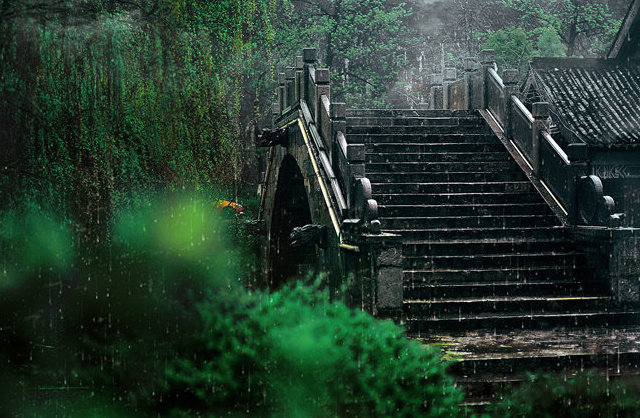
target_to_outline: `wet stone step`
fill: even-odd
[[[396,193],[428,194],[439,193],[490,193],[513,192],[535,192],[531,183],[526,181],[511,181],[509,182],[469,182],[415,183],[372,183],[372,188],[377,194]]]
[[[449,298],[478,298],[516,296],[540,296],[549,295],[590,296],[606,295],[608,291],[608,286],[604,280],[579,282],[577,281],[564,280],[560,281],[500,282],[443,283],[439,284],[433,284],[414,282],[406,282],[404,288],[404,300],[433,300]]]
[[[553,253],[535,252],[537,253],[497,254],[483,254],[461,255],[437,256],[411,256],[403,257],[403,268],[415,270],[442,269],[454,267],[458,269],[506,268],[515,268],[538,266],[551,266],[561,268],[573,268],[577,266],[585,265],[585,254],[574,252],[561,253],[563,252]]]
[[[541,203],[541,197],[535,193],[527,192],[516,192],[512,193],[448,193],[426,194],[382,194],[374,193],[373,197],[381,205],[455,205],[474,204],[479,205],[484,204],[537,203]]]
[[[560,295],[558,296],[536,297],[529,296],[513,297],[489,297],[477,299],[473,298],[449,300],[413,300],[405,301],[403,309],[406,315],[410,317],[414,315],[421,316],[461,315],[521,311],[524,315],[528,312],[544,313],[563,312],[576,312],[606,310],[611,302],[611,297],[595,296],[576,296]]]
[[[412,229],[424,227],[435,228],[457,227],[458,228],[472,228],[476,227],[487,228],[491,227],[495,228],[500,227],[510,228],[522,226],[552,226],[559,225],[558,219],[553,215],[528,215],[524,216],[512,215],[507,216],[469,216],[439,217],[380,217],[382,228],[399,229],[407,228]]]
[[[416,229],[399,230],[385,229],[385,232],[400,234],[406,240],[452,240],[467,239],[524,238],[543,238],[551,236],[557,228],[558,233],[563,233],[562,228],[545,227],[535,228],[472,228]]]
[[[379,204],[379,213],[380,217],[430,217],[453,216],[481,216],[485,215],[490,216],[527,215],[549,215],[552,213],[545,203],[525,203],[521,204],[511,203],[505,203],[503,204],[484,204],[480,205],[474,204],[444,205],[387,205]]]
[[[413,143],[395,143],[391,142],[379,143],[366,143],[365,150],[367,154],[386,153],[399,153],[401,152],[419,154],[417,153],[467,153],[490,152],[504,152],[504,146],[493,138],[490,138],[485,141],[467,142],[459,142]]]
[[[457,331],[472,330],[493,330],[530,329],[539,330],[557,327],[574,328],[594,327],[603,328],[607,327],[638,324],[640,319],[640,313],[635,311],[598,311],[589,312],[564,312],[560,313],[522,312],[476,315],[465,316],[461,315],[452,315],[435,318],[420,316],[407,316],[404,321],[408,332],[425,332],[443,330]]]
[[[427,256],[450,255],[465,254],[469,255],[488,254],[496,254],[530,252],[539,252],[543,251],[552,252],[565,252],[574,246],[563,239],[544,238],[536,240],[532,239],[504,240],[470,240],[422,242],[405,242],[403,245],[403,256]]]
[[[413,162],[484,162],[511,161],[511,156],[506,152],[470,152],[454,153],[450,152],[446,153],[418,153],[397,152],[395,153],[381,153],[367,154],[365,158],[365,163]]]
[[[417,183],[424,182],[486,182],[513,181],[523,181],[527,179],[524,173],[515,169],[511,171],[488,172],[484,170],[477,171],[437,172],[431,172],[427,173],[421,172],[387,172],[379,173],[373,172],[369,167],[365,167],[366,175],[372,183],[408,183],[413,182]]]
[[[426,173],[437,172],[497,172],[501,171],[518,172],[519,168],[514,161],[493,161],[489,162],[400,162],[378,163],[367,163],[365,167],[366,172],[377,173],[410,172],[422,172]]]
[[[525,283],[535,281],[547,281],[551,282],[562,281],[592,282],[597,280],[595,271],[585,266],[574,267],[570,266],[561,267],[555,266],[528,266],[524,267],[504,267],[473,269],[463,269],[452,267],[441,269],[429,268],[404,269],[404,277],[405,285],[434,284],[434,285],[445,284],[485,282],[502,282]]]
[[[430,145],[437,144],[466,143],[470,144],[479,143],[484,144],[488,143],[493,144],[500,144],[499,140],[492,134],[484,132],[469,132],[463,133],[457,132],[453,129],[449,132],[444,132],[445,128],[433,128],[428,132],[424,127],[425,132],[403,133],[366,132],[364,127],[360,132],[347,132],[347,143],[354,144],[421,144]],[[365,128],[369,130],[374,128]]]
[[[451,110],[417,109],[347,109],[346,114],[347,117],[436,117],[460,117],[481,119],[478,112],[474,110]]]
[[[368,135],[375,134],[381,134],[398,136],[404,134],[469,134],[483,134],[485,135],[492,134],[488,124],[484,123],[479,126],[463,126],[454,125],[446,126],[347,126],[346,131],[347,139],[352,134],[364,134]]]
[[[382,117],[370,116],[361,116],[357,117],[347,117],[346,120],[347,127],[354,126],[470,126],[474,127],[487,126],[484,120],[477,118],[443,117],[425,117],[403,116]]]

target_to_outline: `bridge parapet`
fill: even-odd
[[[365,146],[361,144],[349,144],[346,134],[346,104],[331,101],[331,70],[319,67],[315,48],[306,48],[295,60],[295,66],[286,68],[278,75],[277,100],[273,105],[273,129],[263,133],[260,143],[270,148],[259,218],[266,223],[267,234],[272,242],[265,245],[265,260],[274,256],[269,251],[282,254],[282,247],[274,248],[273,241],[282,241],[284,232],[268,232],[280,228],[281,221],[271,221],[280,209],[277,205],[280,167],[284,158],[292,157],[300,168],[308,197],[311,222],[316,225],[305,228],[301,225],[294,225],[297,242],[311,242],[315,240],[299,236],[307,231],[315,236],[322,236],[322,225],[326,226],[329,239],[319,239],[324,248],[316,248],[313,265],[328,273],[333,277],[330,281],[337,289],[341,288],[348,276],[356,277],[349,288],[346,296],[351,304],[375,314],[398,314],[402,306],[402,276],[401,257],[402,247],[399,235],[381,233],[376,200],[372,199],[371,184],[365,176]],[[266,275],[274,275],[267,270]],[[268,284],[275,285],[271,279]]]

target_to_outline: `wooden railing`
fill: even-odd
[[[484,50],[480,62],[482,67],[467,66],[463,80],[447,81],[446,70],[442,76],[434,75],[431,80],[444,80],[441,87],[433,86],[431,103],[441,103],[444,109],[479,109],[495,129],[511,153],[564,224],[575,225],[583,224],[592,225],[618,226],[620,218],[619,214],[614,214],[615,204],[610,196],[604,196],[601,179],[589,172],[587,145],[583,143],[569,144],[566,150],[562,148],[549,132],[549,103],[533,103],[531,111],[518,98],[518,71],[507,69],[500,76],[496,70],[494,50]],[[465,103],[460,103],[461,96],[466,98]],[[441,93],[442,98],[433,96]],[[461,88],[460,82],[466,83]]]
[[[274,113],[274,128],[279,129],[290,125],[293,120],[300,118],[309,135],[312,152],[310,156],[318,166],[331,196],[331,210],[338,214],[341,225],[348,219],[347,225],[356,225],[360,232],[380,233],[376,201],[372,199],[370,182],[364,175],[364,162],[365,152],[363,144],[349,144],[346,137],[346,107],[344,103],[331,103],[330,73],[328,68],[318,68],[316,49],[305,48],[302,56],[296,57],[296,67],[286,67],[285,72],[279,74],[278,101],[273,105]]]

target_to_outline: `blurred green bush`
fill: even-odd
[[[201,416],[238,415],[277,416],[456,416],[461,395],[446,375],[438,350],[404,339],[401,328],[388,321],[378,321],[364,313],[350,310],[341,302],[330,300],[321,278],[289,285],[276,292],[246,290],[237,248],[224,239],[236,225],[217,221],[210,203],[192,198],[174,197],[140,211],[120,213],[115,218],[108,242],[89,242],[51,215],[27,210],[4,214],[0,226],[1,273],[0,280],[0,357],[8,359],[0,364],[0,373],[7,378],[0,399],[0,415],[121,416],[121,410],[133,415]]]

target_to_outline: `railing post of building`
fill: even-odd
[[[430,89],[430,109],[443,109],[443,74],[435,74],[431,74],[430,79],[431,88]]]
[[[480,103],[481,105],[481,109],[486,109],[488,105],[487,90],[487,86],[488,70],[491,68],[495,68],[495,50],[486,49],[488,50],[482,50],[481,53],[482,77],[480,97],[481,97]]]
[[[457,73],[456,68],[448,66],[444,68],[443,79],[443,109],[451,109],[450,91],[450,85],[456,81]]]
[[[285,73],[279,73],[278,76],[278,85],[279,83],[278,92],[278,101],[280,108],[280,113],[282,114],[288,106],[287,103],[285,83],[286,81],[285,77]]]
[[[304,70],[304,62],[302,56],[296,56],[295,67],[295,103],[299,102],[302,97],[302,85]]]
[[[570,164],[568,167],[567,177],[568,191],[568,203],[566,208],[568,215],[568,223],[575,226],[578,222],[578,212],[577,191],[579,178],[587,174],[588,146],[584,143],[572,143],[567,146],[567,157],[569,158]]]
[[[303,62],[304,66],[303,71],[302,94],[302,99],[308,100],[310,96],[309,93],[310,89],[315,87],[311,85],[310,72],[310,67],[314,66],[317,60],[317,52],[315,48],[303,48]]]
[[[548,129],[549,105],[547,102],[537,102],[532,105],[532,115],[534,119],[532,126],[532,166],[534,175],[539,179],[541,163],[540,153],[541,153],[540,141],[541,131]]]
[[[513,104],[512,97],[515,96],[517,97],[519,92],[518,84],[519,74],[518,70],[514,69],[505,69],[502,74],[502,77],[504,85],[504,94],[505,98],[504,102],[505,106],[504,113],[504,133],[507,139],[512,137],[512,116]]]

